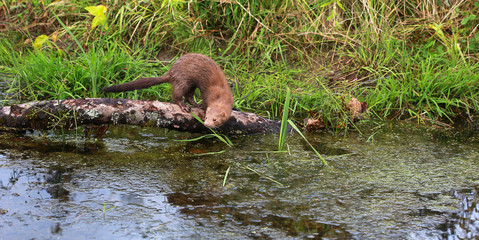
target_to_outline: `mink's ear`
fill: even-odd
[[[222,117],[226,117],[226,113],[224,112],[222,112],[221,115]]]

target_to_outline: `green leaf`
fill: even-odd
[[[320,9],[321,8],[331,5],[333,2],[333,0],[331,0],[331,1],[323,3],[324,4],[320,5]]]
[[[335,16],[332,14],[327,17],[327,21],[329,21]]]
[[[346,11],[342,4],[338,1],[337,0],[337,5],[344,11]]]
[[[49,37],[45,35],[42,35],[38,36],[35,40],[33,44],[34,50],[36,50],[40,49],[43,45],[44,43],[48,41]]]

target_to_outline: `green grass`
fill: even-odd
[[[369,115],[384,118],[407,119],[412,117],[428,120],[452,122],[455,117],[479,111],[478,100],[479,16],[479,1],[438,1],[433,4],[426,0],[348,1],[301,1],[283,0],[195,1],[191,2],[175,1],[106,1],[101,4],[107,5],[108,29],[90,28],[93,17],[83,8],[97,3],[83,0],[60,3],[49,1],[20,1],[7,0],[0,12],[4,23],[0,38],[0,71],[14,74],[9,91],[24,101],[88,97],[114,97],[171,100],[168,84],[145,90],[104,95],[100,90],[103,86],[129,81],[141,76],[157,76],[166,72],[170,63],[157,61],[157,55],[179,56],[188,52],[200,52],[212,57],[223,67],[232,87],[235,99],[234,107],[244,111],[252,111],[272,119],[280,119],[283,112],[287,88],[291,89],[290,117],[300,119],[311,115],[320,116],[327,128],[342,131],[352,126],[350,114],[345,104],[352,96],[368,103]],[[49,44],[38,51],[32,51],[31,43],[41,34],[50,36]]]
[[[14,48],[13,43],[6,38],[0,38],[0,70],[3,71],[11,71],[15,63],[17,58],[19,57],[17,53],[14,50]]]
[[[10,93],[17,93],[26,101],[50,99],[80,98],[91,97],[95,97],[92,92],[98,92],[101,87],[111,84],[112,82],[132,80],[140,74],[140,71],[147,63],[129,55],[124,46],[119,45],[115,43],[111,43],[106,46],[99,47],[94,44],[89,44],[89,50],[85,55],[74,53],[73,56],[65,52],[49,49],[39,52],[28,52],[17,64],[14,68],[15,72],[15,79],[10,85]],[[94,83],[98,80],[98,84]]]
[[[403,49],[402,53],[398,55],[397,62],[399,63],[397,67],[400,71],[377,81],[377,85],[367,93],[368,102],[372,103],[370,108],[377,111],[381,116],[388,117],[392,115],[396,117],[424,116],[430,119],[447,119],[451,121],[450,117],[460,114],[463,111],[479,111],[477,104],[479,89],[479,64],[466,61],[459,59],[455,61],[448,58],[447,53],[435,52],[431,49],[414,49],[416,53],[412,56],[407,54],[411,49]]]

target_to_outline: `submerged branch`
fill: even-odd
[[[82,125],[121,124],[158,127],[181,131],[196,132],[208,132],[207,128],[199,122],[189,113],[183,112],[178,105],[171,103],[125,99],[94,98],[84,99],[54,100],[27,103],[2,107],[0,109],[0,128],[7,129],[27,130],[32,129],[72,129]],[[225,124],[218,128],[219,132],[230,135],[239,135],[265,133],[278,133],[280,128],[280,122],[268,120],[252,113],[233,111],[231,117]],[[199,108],[192,108],[192,112],[204,120],[204,111]]]

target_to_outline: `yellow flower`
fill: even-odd
[[[107,12],[107,8],[103,5],[98,5],[96,6],[90,6],[85,8],[91,15],[95,16],[92,22],[92,26],[90,27],[94,28],[99,25],[104,25],[106,29],[108,28],[106,24],[106,18],[105,13]]]

